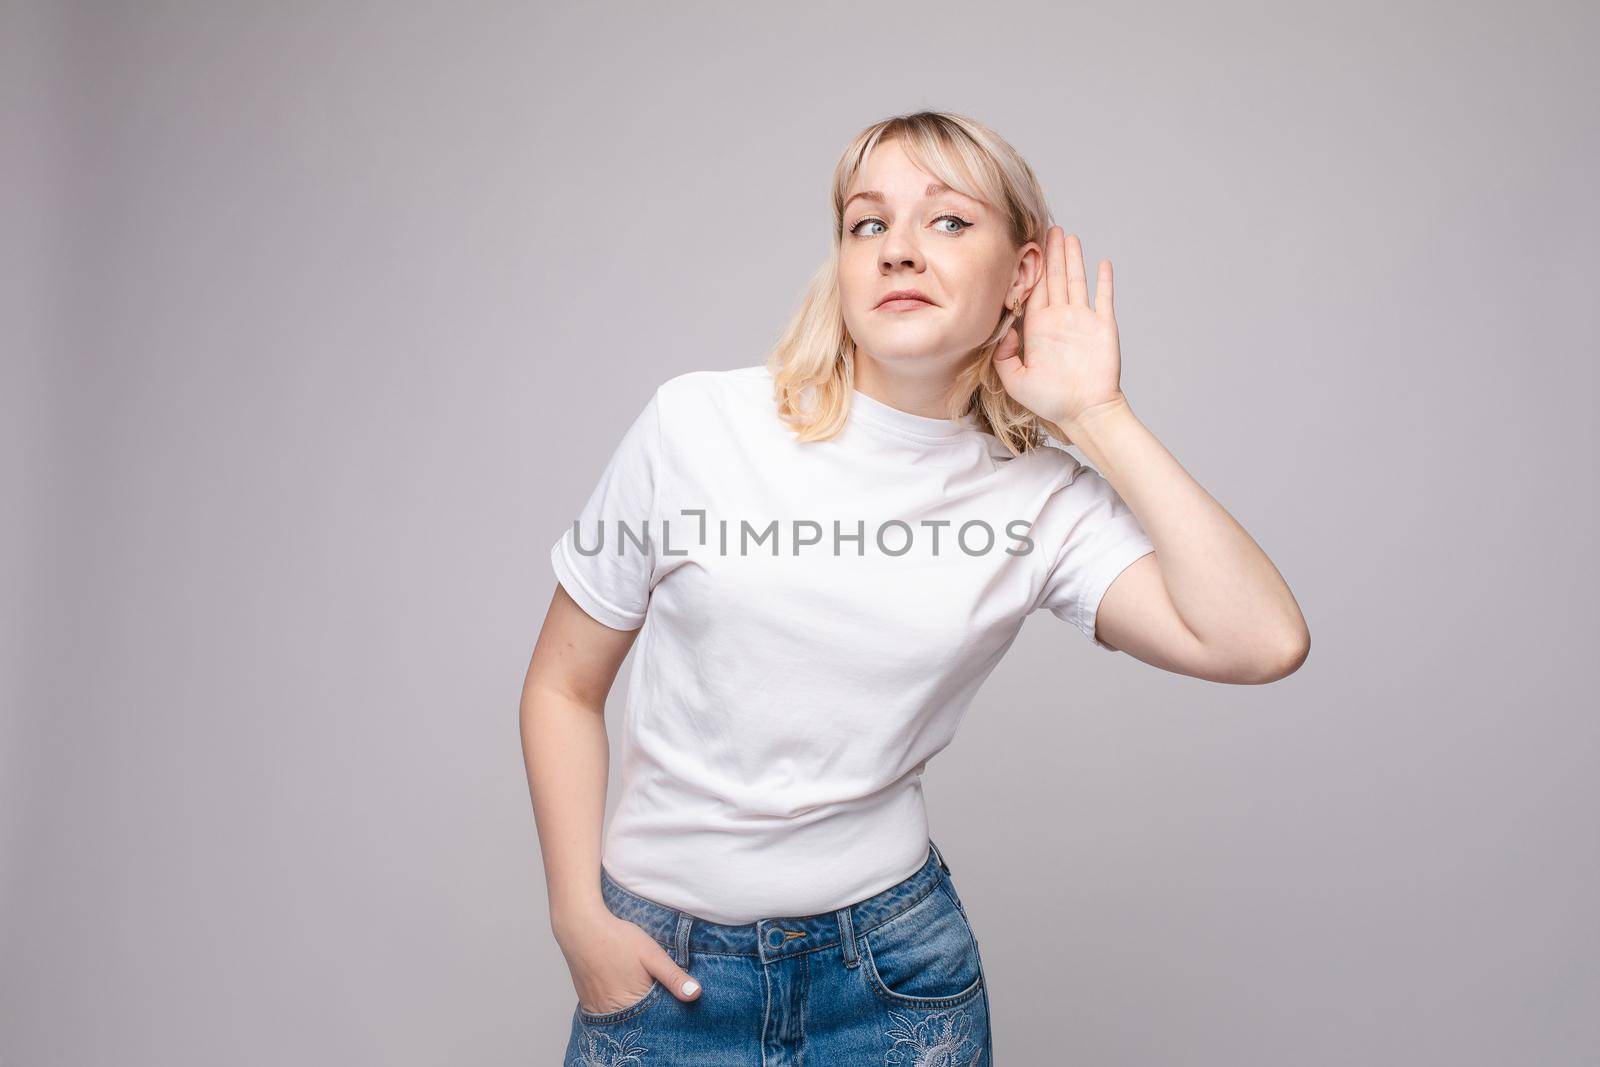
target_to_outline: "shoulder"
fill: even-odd
[[[664,428],[676,427],[680,432],[690,433],[704,430],[708,425],[726,424],[736,421],[743,415],[770,414],[773,410],[771,375],[762,364],[731,369],[688,371],[667,379],[657,388],[654,399]]]
[[[1050,438],[1044,444],[1012,457],[1007,454],[1006,465],[1013,477],[1021,477],[1031,485],[1051,493],[1070,487],[1083,472],[1090,470],[1054,438]],[[995,441],[995,448],[1004,454],[1006,449]]]
[[[1031,499],[1037,502],[1040,520],[1048,528],[1072,528],[1087,516],[1120,513],[1126,506],[1106,479],[1093,467],[1081,461],[1052,438],[1050,443],[1016,458],[1013,464],[1026,464],[1024,478]]]
[[[769,395],[772,386],[770,374],[763,365],[729,369],[688,371],[668,379],[658,387],[657,394],[663,403],[727,403],[746,399],[752,396]]]

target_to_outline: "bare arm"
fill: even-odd
[[[644,930],[611,914],[600,893],[601,846],[610,751],[604,718],[606,698],[620,666],[639,631],[615,630],[592,619],[558,583],[527,669],[520,705],[521,740],[547,883],[552,931],[569,963],[582,1007],[597,1012],[618,1010],[647,995],[651,979],[661,980],[679,999],[694,999],[681,988],[689,976]]]
[[[1094,305],[1090,303],[1080,240],[1052,225],[1043,250],[1029,242],[1014,286],[1027,289],[1027,308],[1020,333],[1014,326],[994,351],[995,368],[1010,396],[1062,431],[1132,510],[1156,549],[1124,569],[1103,594],[1097,612],[1096,635],[1102,643],[1166,669],[1216,681],[1251,684],[1273,681],[1297,670],[1309,651],[1309,632],[1294,597],[1271,561],[1235,519],[1197,483],[1132,411],[1120,387],[1121,360],[1110,260],[1100,260]]]
[[[1160,667],[1216,681],[1251,684],[1274,681],[1296,671],[1309,653],[1309,632],[1295,598],[1273,563],[1239,523],[1183,467],[1133,412],[1125,399],[1096,408],[1063,426],[1077,447],[1135,513],[1157,550],[1128,567],[1106,591],[1097,613],[1097,635],[1105,643]]]
[[[553,932],[560,938],[564,924],[606,910],[599,891],[600,852],[609,765],[609,748],[604,716],[607,694],[638,631],[616,631],[589,618],[558,583],[535,646],[524,684],[520,708],[521,739],[546,879]]]

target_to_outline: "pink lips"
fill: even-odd
[[[907,311],[919,308],[936,306],[923,294],[916,290],[897,290],[888,294],[877,306],[877,310],[894,311]]]

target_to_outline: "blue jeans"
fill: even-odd
[[[993,1067],[989,1007],[977,941],[939,849],[929,840],[929,857],[920,869],[894,886],[836,911],[800,917],[773,917],[742,925],[717,924],[634,894],[616,883],[602,866],[602,893],[610,912],[641,927],[703,986],[698,999],[682,1002],[656,980],[642,1000],[619,1010],[598,1015],[575,1006],[564,1067]]]

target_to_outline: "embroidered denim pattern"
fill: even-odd
[[[638,1064],[642,1062],[642,1055],[649,1050],[636,1044],[634,1040],[641,1031],[637,1028],[615,1038],[596,1027],[585,1026],[579,1038],[580,1046],[577,1050],[581,1067],[620,1067],[627,1064]]]
[[[893,1067],[978,1067],[984,1054],[983,1047],[973,1047],[971,1018],[964,1009],[958,1012],[940,1012],[923,1020],[893,1012],[898,1025],[887,1033],[896,1040],[884,1063]]]
[[[657,982],[635,1003],[607,1013],[591,1013],[575,1005],[563,1067],[873,1067],[993,1067],[989,1008],[978,943],[940,850],[930,839],[928,857],[917,871],[890,888],[835,911],[807,916],[766,918],[744,925],[720,925],[630,892],[601,869],[601,889],[607,906],[615,914],[640,926],[703,985],[699,999],[684,1003]]]

